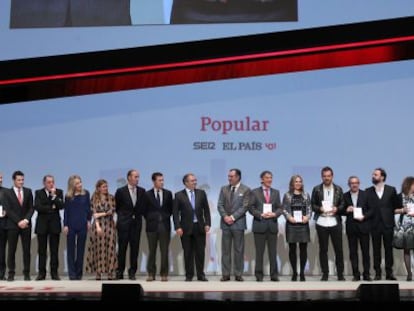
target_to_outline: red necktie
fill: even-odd
[[[20,206],[24,205],[23,204],[23,200],[22,197],[21,188],[18,188],[18,196],[17,196]]]
[[[269,189],[267,188],[264,189],[265,193],[265,199],[266,203],[269,203],[270,201]]]

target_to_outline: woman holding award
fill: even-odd
[[[289,185],[289,191],[283,195],[283,212],[286,219],[286,240],[289,245],[289,259],[293,270],[292,281],[297,281],[297,253],[296,255],[297,244],[299,244],[300,260],[300,281],[305,281],[305,277],[304,272],[307,259],[307,243],[310,242],[310,237],[309,220],[311,216],[311,200],[309,194],[304,191],[303,178],[299,175],[295,175],[291,177]]]

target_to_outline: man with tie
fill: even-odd
[[[186,276],[185,281],[192,281],[194,274],[194,262],[195,262],[197,277],[198,281],[208,281],[204,272],[204,266],[206,239],[206,233],[210,231],[211,222],[210,209],[205,191],[200,189],[196,189],[197,184],[197,180],[194,174],[189,173],[183,176],[183,182],[185,189],[176,193],[173,206],[173,218],[176,234],[181,237],[182,246],[184,251],[185,272]]]
[[[272,180],[273,174],[269,171],[264,171],[260,174],[261,182],[261,186],[251,191],[251,201],[249,211],[253,216],[252,232],[254,233],[254,237],[256,252],[255,272],[256,280],[259,282],[263,281],[263,257],[266,244],[267,244],[270,269],[270,277],[271,281],[279,281],[278,275],[277,256],[277,251],[278,217],[282,214],[283,210],[281,206],[280,194],[278,190],[272,188]]]
[[[377,168],[373,171],[372,180],[373,186],[366,189],[367,197],[367,204],[369,209],[373,209],[373,217],[371,223],[371,231],[373,250],[375,276],[375,280],[381,280],[381,241],[383,241],[385,256],[385,262],[386,280],[397,280],[393,274],[393,249],[392,245],[393,233],[393,229],[395,222],[394,211],[401,207],[395,187],[390,186],[385,184],[387,175],[385,170],[381,168]]]
[[[20,171],[15,171],[12,176],[13,180],[13,185],[8,194],[8,204],[6,205],[7,223],[8,254],[7,258],[8,274],[8,281],[14,281],[15,271],[15,256],[19,235],[21,240],[23,252],[23,273],[25,282],[30,280],[30,258],[31,236],[31,219],[34,212],[33,203],[33,197],[31,189],[24,187],[24,173]]]
[[[6,257],[7,235],[7,230],[6,228],[7,222],[6,211],[5,213],[7,202],[7,189],[2,187],[3,175],[0,171],[0,280],[5,280],[6,264]]]
[[[347,217],[346,222],[346,231],[348,239],[350,259],[352,267],[353,277],[352,281],[359,281],[361,277],[359,271],[358,248],[358,241],[361,248],[363,263],[363,281],[371,281],[370,274],[370,259],[369,248],[370,220],[373,216],[374,209],[368,209],[367,202],[366,192],[360,189],[360,179],[356,176],[352,176],[348,178],[348,183],[350,190],[344,194],[344,200],[345,212]]]
[[[139,172],[133,169],[127,172],[127,185],[122,187],[118,188],[115,194],[117,220],[118,242],[118,260],[117,279],[123,279],[124,269],[125,271],[126,254],[129,243],[130,248],[130,267],[128,270],[129,279],[134,280],[136,279],[135,275],[137,270],[137,264],[139,247],[142,224],[142,219],[144,204],[145,189],[138,186],[139,178]]]
[[[341,215],[343,212],[343,192],[341,187],[333,183],[333,169],[327,166],[321,169],[322,184],[314,186],[311,197],[312,208],[315,213],[316,227],[319,243],[319,256],[322,275],[321,281],[328,281],[329,274],[328,257],[329,236],[331,239],[335,253],[335,258],[337,277],[338,281],[346,281],[343,274],[344,270],[344,265],[342,239],[342,220]]]
[[[173,206],[173,201],[172,192],[164,188],[164,179],[163,174],[159,172],[152,173],[153,188],[145,193],[145,204],[144,215],[146,222],[146,231],[149,251],[147,265],[147,272],[148,274],[147,281],[151,281],[155,280],[156,270],[156,255],[158,243],[160,248],[161,262],[160,273],[161,281],[168,281],[169,264],[168,260],[170,239],[171,235],[171,218]]]
[[[244,255],[244,233],[247,228],[246,223],[246,213],[249,207],[250,199],[250,188],[241,183],[241,171],[238,169],[231,169],[228,174],[229,185],[223,186],[220,191],[217,208],[221,218],[221,222],[220,226],[222,230],[222,276],[221,281],[229,281],[231,270],[231,251],[233,243],[234,259],[234,272],[236,281],[243,281]]]
[[[47,175],[43,177],[43,188],[35,191],[35,199],[34,208],[38,213],[35,227],[35,231],[38,240],[39,270],[36,280],[45,280],[46,276],[47,244],[49,239],[50,263],[50,272],[52,280],[60,280],[58,273],[58,258],[59,242],[61,230],[61,223],[60,210],[64,208],[63,199],[63,191],[60,189],[56,189],[53,175]]]

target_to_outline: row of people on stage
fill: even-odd
[[[11,189],[1,188],[2,177],[0,173],[0,279],[6,279],[6,244],[8,273],[7,280],[12,281],[15,275],[15,254],[19,235],[23,248],[23,274],[25,280],[30,280],[30,266],[31,220],[34,210],[38,213],[34,231],[37,235],[39,262],[37,280],[44,280],[46,276],[47,245],[50,253],[50,275],[53,280],[59,280],[58,269],[58,253],[61,228],[60,210],[64,210],[63,231],[67,238],[67,262],[69,280],[82,280],[87,235],[90,230],[85,271],[96,274],[96,279],[101,279],[104,274],[110,279],[123,279],[126,266],[126,254],[129,246],[129,257],[128,279],[135,280],[143,216],[146,221],[146,234],[148,241],[147,281],[156,280],[156,249],[160,247],[161,265],[159,273],[162,281],[167,281],[169,269],[168,257],[171,232],[171,216],[177,234],[181,239],[184,254],[185,280],[191,282],[196,275],[198,281],[207,281],[204,271],[206,236],[211,226],[211,216],[206,192],[198,188],[195,174],[189,173],[183,177],[184,190],[174,193],[164,188],[164,175],[158,172],[152,174],[153,188],[147,191],[138,185],[140,176],[138,170],[130,170],[127,174],[127,185],[117,189],[114,196],[108,193],[108,182],[99,179],[92,196],[83,188],[81,178],[76,175],[70,176],[66,194],[55,186],[54,176],[46,175],[43,179],[44,188],[35,191],[34,199],[31,189],[24,187],[24,174],[20,170],[13,173],[13,185]],[[385,278],[394,281],[392,240],[395,214],[401,214],[401,224],[414,227],[414,177],[408,177],[403,181],[402,192],[398,195],[394,187],[385,184],[387,173],[381,168],[375,169],[372,175],[373,186],[361,191],[359,177],[351,176],[348,181],[349,191],[345,193],[333,180],[333,171],[329,166],[321,170],[322,183],[314,187],[311,194],[305,192],[303,178],[299,174],[291,177],[288,190],[282,197],[277,189],[272,188],[273,176],[270,171],[261,172],[261,186],[252,190],[241,182],[242,175],[240,169],[230,169],[228,175],[228,183],[221,188],[217,206],[221,218],[220,227],[222,231],[221,252],[222,282],[229,281],[233,272],[235,281],[243,281],[246,213],[253,215],[252,229],[256,251],[255,272],[256,280],[260,282],[264,279],[263,260],[264,251],[267,245],[270,267],[270,279],[278,282],[277,249],[278,218],[283,215],[286,219],[286,240],[289,246],[289,259],[292,269],[292,281],[305,281],[305,265],[307,261],[307,247],[310,240],[309,222],[313,213],[319,244],[319,257],[322,276],[321,281],[327,281],[329,276],[328,257],[328,247],[330,238],[335,252],[336,271],[338,280],[345,280],[342,238],[342,215],[346,215],[346,228],[354,282],[362,279],[358,265],[358,242],[361,248],[363,267],[362,280],[370,280],[370,236],[372,240],[374,261],[375,280],[382,280],[381,249],[383,244],[385,252]],[[407,271],[407,280],[412,280],[410,247],[404,250],[404,258]],[[297,251],[299,247],[299,270],[297,262]]]

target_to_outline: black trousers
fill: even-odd
[[[128,227],[118,228],[118,263],[117,276],[119,277],[123,275],[125,270],[126,262],[126,253],[129,244],[130,250],[130,267],[128,270],[128,275],[131,276],[135,275],[137,270],[138,253],[140,241],[140,237],[142,224],[133,222]]]
[[[335,252],[335,256],[336,270],[338,276],[342,276],[344,271],[344,260],[343,256],[342,235],[342,224],[337,224],[336,226],[328,227],[324,227],[316,224],[316,228],[319,242],[319,250],[320,264],[321,270],[323,275],[329,275],[328,256],[328,251],[329,237],[330,237]]]
[[[392,245],[393,233],[393,228],[388,229],[384,229],[380,231],[374,231],[371,233],[372,237],[374,264],[374,268],[376,275],[381,275],[381,241],[383,241],[385,256],[385,269],[387,277],[393,275],[393,249]]]
[[[39,263],[38,264],[39,276],[46,276],[47,247],[48,242],[49,240],[50,262],[50,273],[53,277],[58,275],[58,256],[59,244],[60,234],[37,234],[38,246]]]
[[[293,275],[297,275],[297,244],[299,245],[299,250],[300,256],[299,254],[300,260],[300,273],[302,276],[304,275],[305,267],[307,260],[307,243],[293,243],[289,243],[289,258],[291,265],[293,273]]]
[[[360,277],[359,265],[358,246],[358,241],[361,248],[363,267],[363,277],[369,277],[370,273],[370,264],[369,241],[369,233],[362,233],[357,231],[347,233],[349,248],[349,252],[352,269],[352,272],[355,277]]]
[[[8,272],[10,276],[15,276],[15,256],[18,240],[19,235],[20,237],[22,246],[23,256],[23,272],[24,276],[30,276],[30,260],[31,256],[30,252],[31,244],[31,227],[26,229],[9,229],[7,233],[8,252],[7,256],[7,260]]]
[[[206,236],[205,232],[201,232],[198,230],[194,230],[191,234],[183,235],[181,238],[182,245],[184,253],[184,258],[186,279],[192,279],[194,275],[194,261],[196,269],[197,278],[205,278],[204,268],[205,252],[206,240]],[[196,227],[196,225],[193,226]]]
[[[4,278],[6,270],[6,255],[7,237],[7,230],[2,228],[0,228],[0,280]]]
[[[147,232],[147,236],[149,252],[148,256],[147,267],[147,271],[148,275],[156,276],[156,257],[157,247],[159,243],[161,260],[160,275],[163,276],[167,276],[169,271],[169,264],[168,257],[169,253],[170,235],[170,231],[165,231],[161,232]]]
[[[270,277],[278,277],[277,254],[277,233],[273,233],[268,231],[263,233],[254,233],[254,237],[256,253],[255,271],[255,275],[257,279],[262,279],[264,274],[263,271],[263,262],[264,258],[263,257],[265,249],[267,243],[269,261],[270,271]]]

